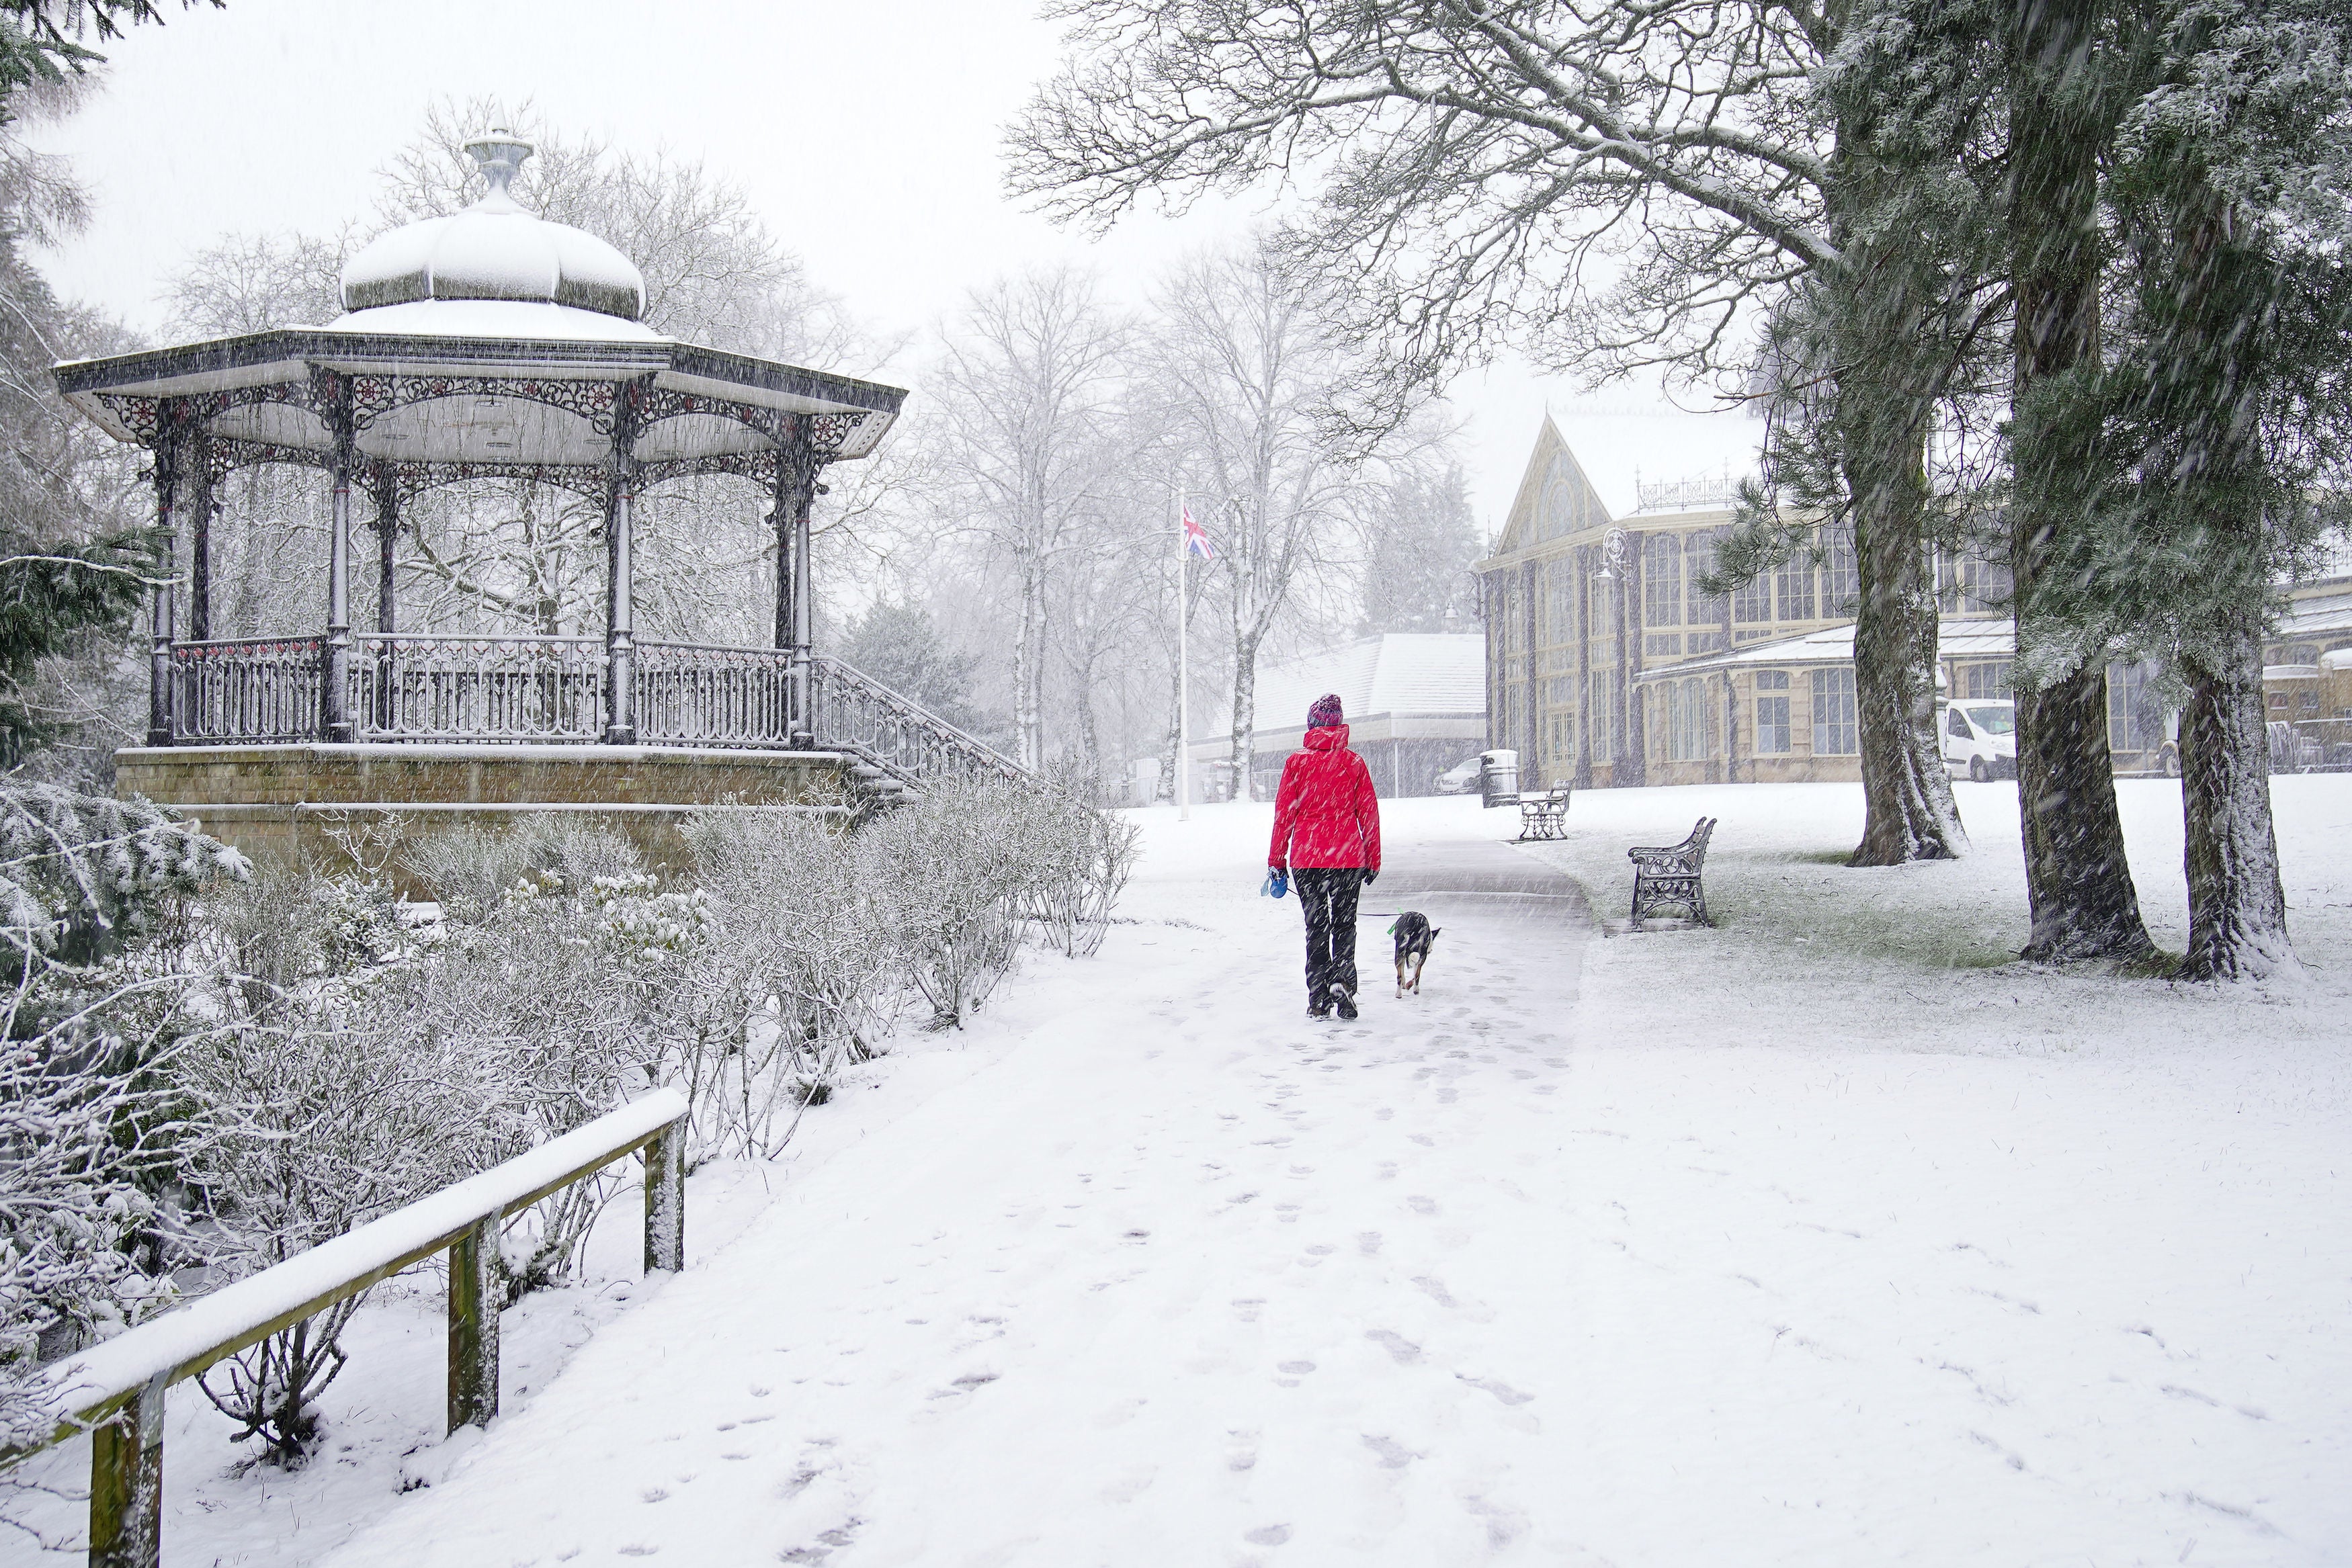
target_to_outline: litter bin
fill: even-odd
[[[1483,752],[1480,757],[1480,786],[1484,808],[1489,808],[1517,804],[1518,792],[1518,764],[1516,750],[1496,749]]]

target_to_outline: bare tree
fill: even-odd
[[[938,378],[943,416],[939,436],[945,503],[1017,579],[1018,610],[1013,643],[1013,718],[1020,761],[1040,767],[1046,755],[1043,695],[1049,616],[1048,578],[1058,557],[1076,546],[1104,506],[1108,431],[1118,389],[1118,361],[1130,335],[1128,327],[1099,304],[1088,277],[1064,268],[1029,273],[975,291],[945,338]]]
[[[1147,384],[1155,390],[1171,443],[1202,502],[1199,513],[1221,527],[1218,542],[1232,661],[1231,762],[1234,799],[1248,799],[1255,729],[1255,680],[1260,648],[1308,573],[1336,574],[1345,512],[1360,488],[1361,467],[1325,417],[1352,366],[1328,318],[1324,292],[1283,267],[1271,245],[1259,242],[1232,252],[1202,256],[1182,264],[1157,292]]]
[[[324,325],[342,314],[341,268],[354,246],[355,233],[349,229],[333,239],[300,235],[229,235],[195,253],[166,285],[166,333],[174,339],[236,336],[297,324]]]
[[[666,334],[723,349],[803,362],[829,362],[868,346],[837,301],[812,286],[800,257],[782,247],[740,185],[695,163],[614,152],[600,139],[566,137],[546,129],[530,100],[512,105],[481,97],[460,104],[447,99],[429,108],[420,133],[381,171],[385,187],[377,207],[382,228],[462,210],[479,196],[482,176],[463,144],[496,128],[528,136],[537,149],[511,187],[518,202],[547,220],[574,226],[609,242],[637,265],[646,278],[646,324]]]

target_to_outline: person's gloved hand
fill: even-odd
[[[1369,887],[1376,882],[1379,873],[1378,868],[1370,868],[1365,871],[1362,881],[1362,885]]]
[[[1274,868],[1269,871],[1261,889],[1261,894],[1277,899],[1284,897],[1287,889],[1287,872],[1281,868]]]

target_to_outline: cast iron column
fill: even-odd
[[[321,737],[331,744],[349,743],[354,737],[349,708],[349,658],[352,629],[349,601],[351,489],[355,456],[355,436],[349,383],[342,376],[324,371],[319,381],[326,396],[321,413],[333,440],[329,466],[331,486],[328,626],[321,664]]]
[[[369,720],[380,734],[396,729],[397,711],[394,661],[395,650],[388,636],[397,631],[396,608],[395,549],[399,518],[399,494],[392,465],[381,461],[373,465],[371,476],[371,490],[375,508],[378,553],[378,595],[376,632],[386,639],[377,649],[373,662],[374,700]]]
[[[216,508],[214,486],[212,440],[200,424],[190,433],[188,454],[189,475],[192,484],[192,526],[190,627],[192,641],[202,642],[211,638],[210,602],[210,528]]]
[[[778,458],[779,592],[777,645],[791,653],[791,707],[787,730],[790,746],[804,748],[813,745],[815,727],[812,661],[813,626],[810,567],[811,510],[821,465],[808,416],[795,416]]]
[[[171,581],[176,551],[175,525],[175,494],[182,447],[177,402],[166,402],[160,411],[156,444],[152,450],[158,532],[160,543],[159,580],[153,590],[151,661],[151,713],[147,741],[152,747],[169,746],[173,742],[173,643],[174,640],[174,590]]]
[[[632,506],[636,468],[633,447],[640,419],[643,383],[630,381],[618,386],[610,462],[605,531],[608,555],[607,637],[607,724],[603,740],[609,745],[634,746],[637,739],[635,708],[633,516]]]

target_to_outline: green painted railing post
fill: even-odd
[[[480,1220],[451,1244],[448,1253],[446,1427],[451,1433],[467,1425],[484,1427],[498,1414],[499,1391],[499,1331],[498,1281],[499,1217],[496,1213]]]
[[[93,1431],[89,1568],[160,1568],[163,1418],[168,1375],[159,1375],[148,1382],[115,1416]]]
[[[682,1271],[683,1266],[685,1122],[681,1121],[672,1124],[645,1145],[645,1234],[644,1268],[648,1274],[657,1270]]]

